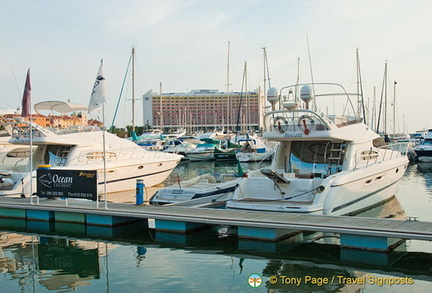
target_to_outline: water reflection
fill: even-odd
[[[418,280],[432,281],[432,254],[420,252],[409,252],[405,244],[389,254],[342,249],[339,245],[322,240],[331,235],[312,234],[300,239],[290,239],[275,243],[241,240],[231,236],[222,238],[218,236],[219,227],[214,227],[191,234],[181,235],[150,231],[136,224],[115,228],[112,233],[106,233],[104,228],[97,238],[86,236],[68,237],[57,231],[51,230],[43,234],[33,233],[27,228],[20,232],[1,232],[0,241],[1,250],[0,265],[1,273],[24,288],[35,287],[41,286],[49,290],[67,292],[82,286],[101,286],[99,280],[103,280],[104,290],[109,291],[110,284],[119,282],[118,271],[135,274],[131,267],[146,269],[157,267],[164,267],[169,271],[170,266],[180,261],[178,253],[186,254],[189,261],[182,265],[196,270],[205,262],[220,274],[228,274],[246,278],[251,264],[259,261],[253,270],[263,276],[265,288],[274,292],[295,290],[300,291],[312,291],[316,290],[338,292],[344,288],[351,292],[363,288],[362,284],[348,285],[342,282],[323,284],[313,283],[336,277],[353,280],[369,275],[381,274],[388,276],[408,276]],[[301,279],[301,284],[289,283],[283,276]],[[189,277],[180,282],[195,282],[192,270]],[[134,255],[132,259],[124,255],[124,251]],[[132,277],[121,282],[134,282]],[[270,282],[272,276],[277,278],[277,282]],[[144,284],[152,280],[139,279]],[[164,257],[156,257],[162,252]],[[230,272],[222,271],[228,267]],[[199,280],[204,283],[212,281]],[[231,282],[239,282],[240,278]],[[206,274],[215,273],[210,271]]]

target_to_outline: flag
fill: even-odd
[[[106,100],[105,98],[106,94],[105,83],[105,79],[103,73],[103,60],[101,60],[101,64],[92,90],[88,111],[89,113],[97,108],[103,104]]]
[[[21,117],[28,117],[30,116],[31,104],[31,93],[30,74],[30,67],[27,72],[26,80],[25,85],[22,101],[22,110]]]

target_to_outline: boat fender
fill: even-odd
[[[315,123],[312,117],[307,115],[303,115],[299,117],[298,122],[297,124],[299,128],[303,129],[304,134],[307,135],[311,132],[310,131],[314,129],[315,125]],[[311,125],[310,126],[308,129],[307,124]],[[306,121],[309,120],[309,123]]]
[[[326,188],[322,185],[321,185],[317,187],[316,190],[318,193],[322,193],[325,189]]]
[[[13,180],[9,178],[0,177],[0,187],[4,188],[8,188],[13,186],[14,184]]]

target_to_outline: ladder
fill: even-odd
[[[58,152],[59,153],[61,153],[58,156],[58,160],[56,165],[59,166],[65,166],[68,157],[72,147],[70,146],[61,146]]]
[[[329,157],[327,158],[329,163],[327,169],[328,175],[334,174],[340,172],[341,170],[343,160],[343,156],[345,148],[345,144],[342,142],[337,143],[333,142],[331,142],[331,144],[329,152]]]

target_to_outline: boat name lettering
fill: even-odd
[[[287,138],[302,137],[303,137],[303,132],[296,132],[294,133],[284,133],[284,137]]]
[[[295,192],[308,192],[308,190],[302,189],[296,189]]]
[[[56,183],[72,183],[73,181],[73,177],[69,177],[59,176],[58,174],[54,174],[52,177],[53,182]]]

